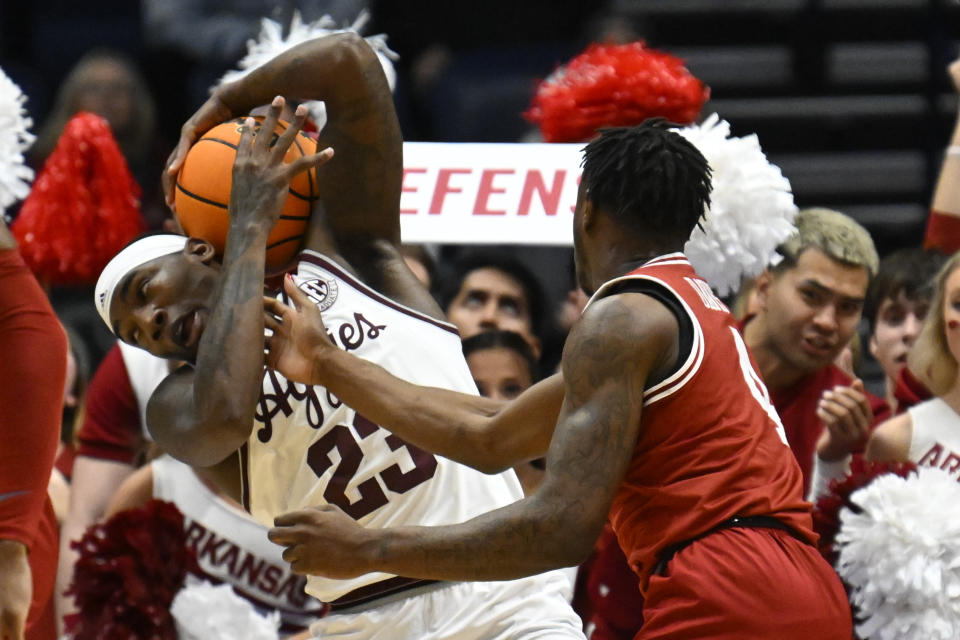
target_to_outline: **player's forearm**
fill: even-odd
[[[233,218],[228,235],[220,281],[213,306],[199,344],[193,388],[194,411],[199,424],[219,425],[230,430],[241,444],[252,428],[254,411],[262,381],[264,335],[262,290],[265,268],[265,246],[268,229],[261,223],[248,224]],[[231,443],[225,443],[225,455],[236,449]]]
[[[501,407],[501,403],[481,397],[438,388],[415,385],[396,377],[378,365],[329,346],[314,359],[314,381],[330,389],[336,396],[368,418],[416,446],[487,472],[500,471],[517,462],[512,453],[497,446],[501,442],[492,431],[495,425],[492,419]]]
[[[580,504],[574,501],[564,505],[538,502],[536,495],[461,524],[439,527],[409,527],[367,531],[372,534],[363,547],[370,569],[410,577],[439,580],[508,580],[536,574],[549,570],[581,563],[589,553],[600,529],[585,525]]]

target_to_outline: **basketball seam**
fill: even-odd
[[[303,235],[291,236],[277,241],[266,246],[266,250],[270,250],[282,244],[298,240],[304,236]]]
[[[307,171],[307,176],[309,188],[311,194],[316,192],[316,190],[310,168]],[[299,141],[296,136],[293,141],[297,147],[300,152],[302,158],[305,154],[305,153],[300,145]],[[317,198],[314,197],[307,197],[307,199],[311,201]],[[291,188],[291,192],[296,193],[292,190]]]
[[[197,142],[209,141],[221,144],[227,146],[235,151],[237,150],[237,146],[223,139],[211,137],[204,137]],[[304,195],[298,192],[289,186],[288,193],[300,199],[311,203],[319,199],[315,196]],[[314,187],[312,176],[309,169],[307,171],[307,177],[310,190],[313,193]],[[294,139],[296,145],[302,156],[305,155],[298,141]],[[184,189],[189,195],[193,195],[188,192]]]
[[[227,141],[219,138],[209,137],[204,137],[197,142],[210,141],[222,144],[229,147],[235,151],[239,148],[234,144]]]
[[[220,203],[204,197],[198,195],[184,188],[178,181],[175,187],[188,196],[197,200],[201,202],[215,206],[224,209],[228,209],[228,205]]]

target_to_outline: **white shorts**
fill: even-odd
[[[451,582],[399,599],[386,598],[384,604],[353,612],[332,613],[311,625],[311,636],[316,639],[336,638],[348,640],[410,640],[445,639],[456,640],[571,639],[584,640],[581,621],[564,597],[569,588],[569,580],[562,572],[552,571],[538,576],[503,582]]]

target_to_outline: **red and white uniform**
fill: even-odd
[[[938,396],[907,409],[913,424],[908,456],[908,460],[922,466],[938,467],[960,480],[960,416]]]
[[[645,389],[641,425],[631,464],[614,499],[610,515],[613,528],[644,593],[644,625],[637,638],[834,638],[848,640],[851,633],[849,608],[840,581],[816,551],[809,504],[802,499],[802,476],[785,439],[782,425],[730,313],[679,252],[654,259],[629,274],[604,284],[593,299],[639,286],[653,287],[659,297],[677,302],[693,327],[689,352],[673,375]],[[733,528],[710,532],[733,517],[768,516],[791,528],[800,539],[774,528]],[[661,553],[670,546],[697,539],[676,553],[660,574],[652,575]]]
[[[141,461],[148,438],[145,415],[147,401],[155,388],[169,374],[169,362],[140,349],[118,342],[107,354],[97,369],[88,387],[84,419],[78,435],[77,455],[95,459],[134,465]]]
[[[282,548],[267,540],[267,529],[241,510],[216,495],[196,475],[190,467],[165,455],[151,462],[153,497],[175,503],[183,515],[188,545],[195,550],[201,571],[211,582],[230,584],[237,593],[248,600],[263,614],[277,611],[281,614],[282,631],[291,633],[304,630],[325,613],[325,606],[304,592],[306,578],[292,573],[290,565],[281,558]]]
[[[52,640],[56,636],[53,595],[58,553],[58,534],[56,521],[47,490],[59,438],[67,360],[66,336],[45,295],[16,250],[2,250],[0,254],[0,352],[4,361],[0,371],[0,457],[0,539],[19,541],[28,548],[32,579],[32,600],[26,627],[26,637],[31,640]]]

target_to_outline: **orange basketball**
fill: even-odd
[[[204,239],[214,246],[218,255],[223,256],[229,223],[228,208],[232,183],[232,169],[244,119],[239,118],[221,124],[211,129],[190,148],[177,178],[175,196],[175,207],[177,219],[187,235]],[[278,270],[287,265],[300,249],[313,204],[317,198],[316,169],[312,168],[297,175],[291,183],[281,216],[268,237],[266,248],[266,262],[269,270]],[[316,154],[316,141],[300,131],[283,159],[288,163],[303,155]],[[274,142],[289,124],[280,120],[276,128]],[[258,116],[256,135],[263,118]]]

